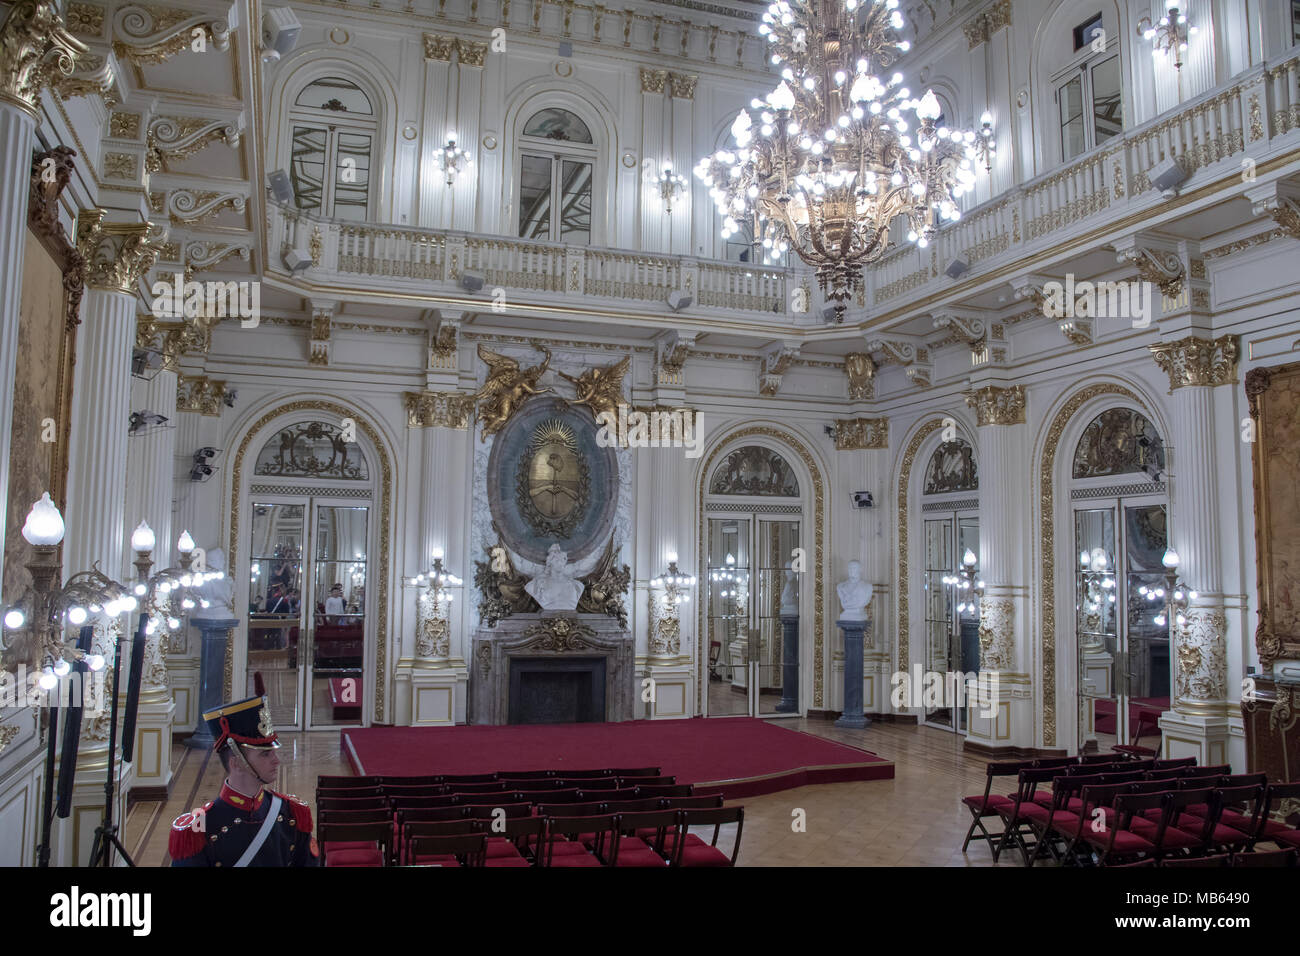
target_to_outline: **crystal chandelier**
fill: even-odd
[[[771,62],[781,70],[781,83],[763,99],[754,99],[730,127],[734,144],[700,161],[696,169],[723,217],[723,237],[739,232],[742,222],[752,223],[754,243],[761,244],[770,263],[790,249],[816,270],[823,292],[835,305],[836,322],[842,320],[845,305],[863,285],[862,267],[887,251],[891,223],[899,216],[908,217],[908,239],[923,248],[933,237],[940,221],[960,218],[956,199],[973,187],[974,133],[936,124],[942,112],[933,91],[913,100],[899,73],[884,73],[910,45],[895,34],[905,24],[896,0],[777,0],[767,10],[758,31],[767,38]],[[911,110],[918,121],[914,129],[903,113]]]

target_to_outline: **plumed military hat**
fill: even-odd
[[[243,746],[259,749],[270,749],[279,747],[266,696],[254,696],[204,713],[203,717],[215,741],[213,751],[219,751],[230,739]]]

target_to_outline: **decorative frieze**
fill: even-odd
[[[75,36],[97,38],[102,36],[105,18],[105,9],[98,5],[82,2],[73,2],[68,5],[66,19],[67,30]]]
[[[151,269],[158,255],[158,240],[151,235],[154,226],[150,222],[125,223],[105,223],[106,210],[99,208],[85,210],[79,215],[76,242],[78,251],[87,261],[87,286],[133,295],[138,281]]]
[[[10,6],[6,17],[0,25],[0,100],[16,105],[31,115],[35,115],[42,90],[56,85],[61,78],[71,77],[78,64],[78,59],[90,51],[67,30],[59,11],[59,4],[51,0],[28,0]]]
[[[110,129],[109,134],[111,138],[137,140],[140,136],[142,117],[139,113],[116,111],[110,115]]]
[[[1213,340],[1189,336],[1174,342],[1148,346],[1156,363],[1169,377],[1171,394],[1175,389],[1187,386],[1214,386],[1237,383],[1237,362],[1239,355],[1239,338],[1234,335],[1225,335]]]
[[[1008,387],[987,386],[968,392],[964,396],[967,406],[976,410],[978,426],[1024,424],[1026,420],[1025,416],[1026,396],[1023,386],[1017,385]]]
[[[210,269],[228,258],[237,257],[246,262],[251,258],[251,247],[246,243],[232,243],[213,240],[194,240],[187,243],[185,247],[186,277],[191,279],[195,272]]]
[[[474,407],[474,397],[472,393],[426,391],[422,392],[406,392],[404,401],[409,427],[444,427],[458,429],[467,429]]]
[[[876,365],[868,353],[848,353],[844,359],[844,368],[848,381],[849,399],[856,401],[873,399],[875,395],[875,377]]]
[[[1192,607],[1185,612],[1185,624],[1175,629],[1176,687],[1179,702],[1205,706],[1221,705],[1227,698],[1227,671],[1225,655],[1227,620],[1223,608]]]
[[[834,442],[837,450],[883,449],[888,447],[888,418],[863,418],[834,420]]]
[[[197,413],[210,417],[219,417],[226,395],[226,383],[203,376],[189,376],[182,374],[178,377],[177,392],[177,411]]]

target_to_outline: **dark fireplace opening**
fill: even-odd
[[[603,722],[605,718],[605,673],[606,663],[604,658],[572,658],[558,659],[536,658],[515,658],[510,661],[510,686],[508,706],[508,724],[539,724],[585,722]]]

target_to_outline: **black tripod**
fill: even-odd
[[[115,847],[128,867],[135,867],[134,862],[118,836],[119,826],[113,821],[114,811],[115,773],[115,751],[117,743],[117,728],[120,668],[122,655],[122,642],[118,640],[114,656],[112,696],[110,707],[110,732],[108,744],[107,769],[105,785],[105,804],[101,823],[96,829],[89,867],[112,867],[112,851]],[[135,641],[144,641],[147,615],[141,614],[135,637]]]

